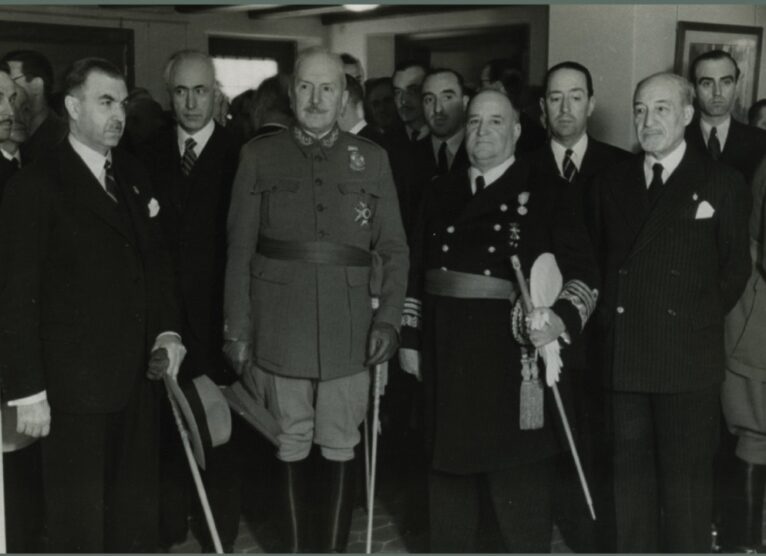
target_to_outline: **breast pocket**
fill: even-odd
[[[301,184],[300,179],[279,177],[262,178],[255,184],[252,192],[261,195],[261,212],[260,217],[262,225],[267,227],[291,225],[290,213],[295,210],[297,194]]]
[[[283,364],[287,340],[287,332],[291,311],[290,285],[294,278],[294,268],[291,262],[270,260],[256,255],[251,270],[252,285],[251,290],[251,313],[253,324],[254,344],[256,355],[259,359],[264,359],[278,365]]]

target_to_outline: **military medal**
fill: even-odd
[[[359,172],[364,171],[366,166],[366,162],[363,155],[354,147],[349,146],[349,166],[351,170]]]
[[[529,199],[529,192],[526,191],[519,194],[518,199],[519,206],[517,210],[518,214],[523,216],[528,213],[528,208],[524,205],[526,205]]]
[[[521,430],[534,430],[541,429],[544,424],[543,399],[543,387],[539,375],[537,365],[537,352],[535,348],[522,346],[521,370],[522,376],[522,382],[520,388],[519,413],[519,426]]]
[[[517,248],[520,240],[520,227],[519,223],[515,222],[511,222],[509,225],[509,235],[508,242],[509,246],[514,247],[512,248]]]
[[[369,221],[372,215],[370,207],[364,202],[361,200],[355,209],[356,213],[355,222],[359,222],[362,227],[369,225]]]

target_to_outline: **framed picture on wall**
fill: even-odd
[[[679,21],[677,28],[675,60],[675,71],[684,76],[689,77],[690,63],[698,56],[707,51],[719,49],[728,52],[737,62],[740,72],[733,114],[739,121],[746,122],[748,109],[756,99],[760,65],[763,28],[757,27],[713,24]]]

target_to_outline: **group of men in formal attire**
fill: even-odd
[[[48,105],[54,79],[47,59],[32,51],[9,52],[0,63],[0,359],[3,401],[21,436],[43,439],[4,454],[8,540],[11,551],[101,552],[154,551],[184,540],[194,504],[173,417],[158,379],[186,381],[205,374],[224,387],[238,379],[276,423],[277,495],[267,504],[280,528],[284,552],[344,552],[354,507],[361,425],[369,410],[372,368],[390,360],[393,383],[408,375],[409,402],[420,406],[432,552],[548,552],[554,523],[574,551],[709,552],[713,520],[724,550],[759,549],[766,473],[764,355],[760,340],[764,270],[762,266],[766,134],[730,117],[740,70],[727,52],[709,51],[693,62],[689,79],[667,72],[647,76],[634,89],[633,120],[641,151],[635,155],[600,141],[587,132],[597,101],[590,71],[578,62],[564,61],[547,70],[540,104],[547,134],[524,112],[498,64],[488,66],[481,90],[470,97],[459,72],[407,61],[391,77],[398,125],[379,130],[365,121],[363,77],[351,61],[319,47],[300,52],[289,85],[293,122],[276,126],[242,146],[213,116],[219,94],[212,59],[189,49],[170,56],[164,74],[174,121],[128,153],[117,146],[125,130],[126,82],[120,71],[104,59],[88,58],[73,63],[63,84],[66,119],[57,118]],[[235,434],[231,443],[210,451],[203,476],[225,551],[232,551],[238,530],[245,436]],[[581,465],[574,465],[558,400],[572,427]],[[589,516],[577,471],[590,485],[598,521]],[[201,532],[203,550],[212,550],[212,539]]]

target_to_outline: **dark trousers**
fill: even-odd
[[[431,552],[439,553],[494,552],[550,553],[552,529],[552,493],[555,470],[555,458],[548,459],[503,470],[478,474],[458,475],[432,471],[429,478],[429,492],[431,532]],[[487,545],[490,537],[497,537],[496,545]],[[489,537],[481,537],[480,532]]]
[[[612,392],[608,401],[611,410],[614,444],[614,484],[617,552],[684,552],[701,553],[710,551],[710,528],[712,508],[712,481],[713,459],[718,439],[720,386],[715,385],[699,391],[674,394],[659,394]]]
[[[46,515],[50,552],[154,552],[157,546],[158,432],[158,384],[141,379],[137,383],[127,405],[122,411],[105,414],[69,414],[52,410],[50,435],[42,441]]]
[[[44,548],[41,544],[43,532],[43,497],[40,441],[19,450],[3,454],[3,469],[5,496],[6,546],[8,553],[22,553],[39,552]]]
[[[162,435],[160,485],[160,541],[166,547],[184,540],[189,532],[188,515],[193,515],[194,533],[204,547],[212,550],[212,543],[177,428],[169,403],[166,398],[162,403]],[[240,517],[242,476],[241,469],[243,459],[241,451],[242,423],[237,417],[232,416],[232,435],[228,443],[206,451],[206,470],[200,469],[213,516],[223,547],[232,548],[237,537]]]

